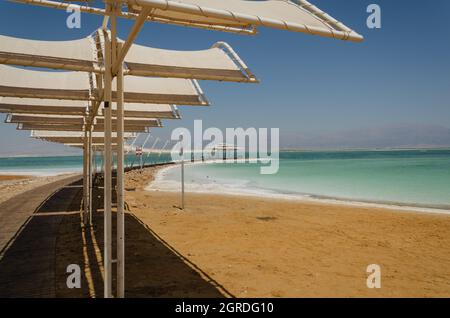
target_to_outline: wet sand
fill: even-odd
[[[176,193],[152,192],[143,190],[151,181],[156,168],[149,168],[142,171],[132,171],[127,174],[126,190],[126,201],[131,212],[135,216],[173,249],[232,295],[238,297],[450,297],[450,216],[361,207],[224,195],[186,194],[186,210],[179,210],[180,195]],[[369,289],[366,284],[367,276],[366,269],[369,264],[378,264],[381,268],[381,289]],[[135,241],[129,248],[139,250],[139,242]]]

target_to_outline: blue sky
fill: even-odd
[[[187,50],[208,48],[217,41],[226,41],[235,49],[261,81],[260,85],[211,82],[200,82],[213,106],[209,108],[181,107],[183,121],[165,122],[165,128],[154,132],[163,138],[168,138],[172,129],[180,126],[191,127],[193,119],[203,119],[203,127],[279,127],[282,147],[329,148],[423,146],[450,146],[450,25],[450,2],[446,0],[431,0],[424,9],[423,3],[416,0],[310,0],[315,4],[366,37],[364,43],[351,43],[301,34],[261,28],[258,35],[253,37],[165,25],[147,24],[137,38],[139,44],[170,49]],[[67,29],[65,22],[68,14],[63,11],[0,1],[0,34],[33,39],[50,40],[76,39],[88,35],[101,24],[102,17],[82,14],[82,29]],[[12,125],[0,124],[0,155],[28,153],[70,153],[67,149],[42,142],[30,140],[26,132],[17,132]],[[378,30],[368,29],[366,7],[372,3],[379,4],[382,10],[382,28]],[[131,21],[120,20],[119,36],[125,38],[132,25]]]

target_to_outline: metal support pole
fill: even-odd
[[[92,129],[90,129],[88,135],[88,139],[89,159],[88,157],[89,162],[89,166],[88,170],[89,176],[89,221],[90,225],[93,225],[93,213],[92,215],[93,209],[92,205],[93,199],[92,197],[93,193],[93,158],[92,136]]]
[[[112,298],[112,215],[111,208],[112,204],[112,166],[111,168],[112,160],[112,130],[111,132],[112,122],[111,104],[112,98],[112,79],[111,66],[112,62],[111,57],[111,44],[107,36],[105,39],[105,50],[104,103],[105,110],[104,113],[104,167],[104,268],[105,272],[104,279],[104,298]]]
[[[117,131],[117,298],[124,298],[125,294],[125,224],[124,201],[124,86],[123,63],[121,63],[118,69],[117,78],[117,125],[116,123]],[[117,47],[117,53],[121,50],[122,45],[120,42]]]
[[[88,151],[88,147],[87,132],[85,131],[83,143],[83,196],[83,224],[87,225],[88,223],[88,208],[89,210],[88,203]]]
[[[183,141],[181,147],[181,169],[181,185],[182,189],[181,198],[181,209],[184,210],[185,206],[185,199],[184,175],[184,135],[182,135]]]

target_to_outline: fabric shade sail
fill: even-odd
[[[100,94],[96,86],[94,78],[90,77],[88,73],[76,72],[49,72],[43,71],[27,70],[9,66],[0,65],[0,97],[7,97],[69,100],[90,101],[101,101]],[[131,76],[125,82],[125,102],[140,103],[196,105],[208,106],[209,104],[200,87],[198,81],[174,78],[159,78]],[[116,92],[113,92],[113,101],[116,101]]]
[[[303,0],[265,0],[261,1],[243,0],[127,0],[129,10],[136,13],[142,12],[142,9],[152,9],[149,17],[161,18],[171,21],[178,22],[206,24],[225,27],[247,29],[252,26],[258,27],[260,26],[299,32],[350,41],[362,41],[363,37],[307,1]]]
[[[133,44],[130,48],[125,58],[125,75],[144,76],[178,78],[204,80],[213,80],[235,82],[259,83],[257,79],[251,72],[247,66],[231,47],[226,42],[218,42],[208,49],[196,51],[180,51],[155,48]],[[105,36],[111,37],[109,33],[98,29],[96,34],[97,42],[101,43],[101,47],[105,47]],[[102,61],[104,54],[99,57]]]
[[[130,118],[134,117],[137,118],[150,118],[173,119],[180,119],[180,115],[176,106],[167,104],[144,104],[128,103],[124,105],[124,116]],[[115,104],[113,104],[112,109],[112,116],[115,117],[117,116],[117,109]],[[100,111],[103,116],[104,108],[101,108]]]
[[[84,125],[71,125],[50,124],[28,123],[22,123],[17,126],[17,130],[25,130],[48,131],[60,131],[75,132],[79,132],[84,130]],[[148,125],[140,125],[124,124],[124,132],[140,133],[149,132],[150,127],[159,127],[154,124]],[[100,132],[104,131],[104,124],[98,124],[93,127],[93,132]],[[117,125],[113,124],[111,129],[115,130]]]
[[[83,137],[71,136],[59,136],[39,137],[34,137],[32,136],[30,137],[49,142],[66,144],[73,143],[83,143],[84,139]],[[100,137],[96,136],[98,137],[92,137],[92,142],[95,143],[104,143],[104,137]],[[117,144],[117,137],[112,137],[111,142]],[[41,132],[39,131],[33,131],[36,132]]]
[[[93,143],[92,146],[93,151],[104,151],[104,144],[102,143]],[[81,143],[64,143],[64,145],[70,147],[79,148],[83,149],[84,147],[85,146]],[[113,150],[111,151],[117,152],[118,146],[117,148],[117,143],[112,143],[111,149]]]
[[[195,79],[202,80],[213,80],[235,82],[239,82],[258,83],[259,82],[247,66],[229,45],[224,42],[218,42],[209,49],[197,51],[183,51],[167,50],[148,47],[135,44],[131,47],[125,59],[126,75],[163,77]]]
[[[62,125],[66,124],[83,125],[84,123],[84,117],[80,116],[58,115],[50,115],[28,114],[16,114],[8,114],[5,121],[7,123],[33,123],[50,124],[48,125],[54,124],[58,124]]]
[[[240,58],[228,44],[221,42],[216,44],[210,49],[198,51],[179,51],[159,49],[137,45],[133,45],[126,59],[126,75],[180,78],[240,82],[257,82],[256,78]],[[72,71],[79,71],[101,73],[104,53],[100,53],[100,48],[104,46],[103,31],[97,31],[94,36],[72,41],[43,41],[22,39],[0,35],[0,64],[49,68]]]
[[[84,141],[84,132],[77,132],[55,131],[41,131],[33,130],[31,133],[31,137],[34,138],[47,141],[67,144],[71,143],[75,144],[76,143],[82,144]],[[92,143],[104,144],[104,132],[92,132]],[[136,138],[136,133],[124,133],[124,139]],[[117,135],[113,131],[112,136],[112,142],[117,144]]]
[[[88,74],[80,72],[51,72],[28,70],[2,65],[0,65],[0,96],[8,97],[36,98],[70,100],[91,100],[91,88]]]
[[[19,123],[17,127],[18,130],[31,130],[52,131],[63,131],[78,132],[83,131],[84,127],[83,125],[71,124],[56,124],[38,123],[34,123],[26,122],[24,123]]]
[[[169,20],[164,18],[160,18],[154,16],[150,17],[147,17],[147,21],[185,26],[228,32],[247,34],[251,34],[252,35],[256,33],[255,28],[244,29],[240,27],[236,28],[229,27],[225,27],[218,25],[214,25],[201,23],[197,23],[192,21],[179,21]],[[38,0],[10,0],[10,1],[27,4],[31,4],[46,7],[65,10],[73,8],[74,4],[70,1]],[[100,15],[105,15],[108,13],[102,8],[90,6],[76,6],[81,12]],[[123,12],[118,13],[118,16],[129,19],[135,19],[139,16],[132,12],[127,12],[123,11]]]
[[[35,114],[64,115],[84,115],[89,107],[89,102],[85,101],[76,101],[54,100],[33,99],[29,98],[0,97],[0,113]]]
[[[8,114],[5,121],[7,123],[18,123],[17,129],[20,130],[67,131],[72,132],[82,132],[85,130],[84,117],[76,116],[29,114]],[[162,123],[159,119],[151,118],[144,119],[136,118],[124,118],[124,132],[148,132],[149,128],[158,127],[162,127]],[[100,132],[104,131],[104,118],[97,117],[93,126],[93,131]],[[112,130],[117,131],[117,120],[114,118],[112,122]]]
[[[139,45],[133,45],[130,49],[125,60],[126,72],[127,75],[149,76],[161,77],[184,78],[207,80],[214,80],[236,82],[242,82],[257,83],[258,81],[248,68],[227,44],[223,42],[218,42],[210,49],[199,51],[172,51],[141,46]]]
[[[161,127],[162,126],[161,121],[158,119],[151,119],[131,118],[125,118],[124,120],[124,124],[126,124],[136,126]],[[103,117],[97,117],[96,120],[96,125],[100,124],[104,124],[104,122],[105,122]],[[112,123],[112,124],[116,124],[117,122],[116,118],[113,118]]]
[[[150,128],[155,127],[163,127],[161,126],[157,126],[153,124],[151,125],[138,125],[124,124],[124,131],[127,132],[142,133],[146,133],[150,132]],[[93,131],[96,132],[100,132],[104,131],[104,124],[97,124],[96,126],[95,124]],[[116,132],[117,127],[115,124],[112,124],[112,130]]]
[[[164,104],[193,105],[191,106],[208,106],[209,103],[196,80],[190,80],[175,78],[159,78],[151,77],[129,76],[124,82],[124,95],[125,103],[141,103]],[[113,101],[116,101],[116,93],[114,90],[112,94]],[[113,87],[115,87],[116,78],[113,82]]]
[[[39,67],[64,70],[92,72],[100,72],[100,67],[98,66],[94,39],[90,37],[77,40],[67,41],[42,41],[17,38],[0,35],[0,64],[4,64]]]
[[[87,113],[90,102],[84,101],[73,101],[19,98],[4,97],[0,99],[0,113],[30,114],[51,115],[78,115],[83,116]],[[129,103],[124,105],[124,116],[132,118],[150,118],[173,119],[179,119],[180,117],[177,107],[175,105],[163,104],[141,104]],[[117,116],[115,103],[112,107],[113,118]],[[103,108],[100,108],[99,115],[103,115]]]

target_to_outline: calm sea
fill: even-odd
[[[242,194],[332,199],[427,207],[450,209],[450,150],[410,150],[408,151],[366,151],[300,152],[280,152],[279,173],[272,175],[260,175],[260,165],[253,163],[215,163],[186,165],[186,187],[187,191],[229,193]],[[0,158],[0,174],[18,174],[51,175],[73,172],[81,172],[82,159],[79,155],[68,157],[22,157]],[[180,172],[178,167],[165,170],[151,187],[163,190],[179,191],[180,186]],[[170,159],[166,153],[160,156],[153,154],[144,158],[145,163],[166,162]],[[127,165],[139,165],[138,160],[133,156],[127,156]],[[98,157],[96,161],[98,168],[102,163]]]
[[[0,174],[38,175],[43,176],[77,172],[81,173],[82,169],[82,156],[57,156],[53,157],[16,157],[0,158]],[[156,154],[152,154],[149,156],[143,156],[143,160],[148,164],[158,162],[167,162],[169,159],[169,155],[165,154],[160,155]],[[126,155],[126,163],[128,166],[133,165],[139,165],[139,160],[133,155]],[[102,163],[101,158],[97,157],[95,161],[99,170]]]

